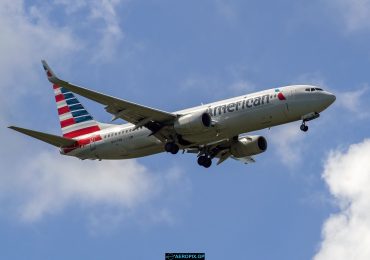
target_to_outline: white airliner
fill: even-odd
[[[171,113],[141,105],[80,87],[60,79],[55,75],[46,62],[42,61],[48,79],[53,85],[63,137],[13,126],[10,128],[60,148],[60,154],[77,157],[81,159],[124,159],[141,157],[166,151],[175,155],[180,149],[186,152],[197,154],[197,163],[206,168],[211,166],[213,158],[218,158],[218,165],[230,157],[248,164],[255,161],[252,157],[267,150],[267,140],[262,136],[250,136],[241,134],[299,120],[303,121],[299,129],[305,132],[309,129],[305,122],[318,118],[321,112],[331,105],[336,99],[335,95],[315,86],[307,85],[294,85],[271,89],[232,98]],[[107,112],[113,115],[112,121],[120,118],[130,123],[118,125],[96,122],[72,93],[80,95],[104,105]]]

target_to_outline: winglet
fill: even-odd
[[[60,80],[54,73],[48,65],[46,61],[44,60],[41,61],[44,69],[46,73],[48,79],[51,83],[56,84],[59,82],[60,82]]]

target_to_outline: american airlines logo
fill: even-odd
[[[231,113],[237,111],[254,107],[258,107],[258,106],[270,103],[270,99],[274,96],[269,94],[259,96],[241,100],[227,104],[208,108],[208,112],[211,116],[215,116],[227,113]],[[276,94],[273,95],[282,101],[286,99],[282,92],[281,93],[279,89],[275,89]]]
[[[227,112],[229,112],[229,113],[241,110],[259,106],[261,105],[270,103],[270,94],[266,94],[266,95],[259,96],[241,100],[234,102],[232,102],[228,104],[208,108],[208,112],[211,116],[215,116],[223,114]]]

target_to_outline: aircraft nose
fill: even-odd
[[[330,104],[334,103],[335,99],[336,101],[336,96],[334,94],[330,93],[328,93],[328,97],[327,97],[330,103]]]
[[[329,92],[327,92],[326,94],[325,92],[324,98],[326,105],[329,106],[336,100],[336,96],[333,94]]]

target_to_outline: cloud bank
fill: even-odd
[[[339,208],[339,212],[331,215],[325,222],[322,231],[322,241],[319,250],[314,258],[316,260],[325,260],[334,259],[339,260],[343,259],[363,260],[370,259],[370,165],[370,139],[365,139],[363,142],[351,145],[347,151],[336,150],[331,151],[325,163],[323,175],[322,176],[329,188],[330,192],[334,198],[336,203]]]
[[[42,220],[46,217],[61,214],[70,207],[76,207],[84,212],[95,230],[113,223],[118,223],[129,216],[137,216],[140,210],[140,216],[147,214],[153,223],[173,223],[173,218],[169,205],[159,199],[176,189],[181,189],[181,183],[185,181],[182,172],[175,167],[165,172],[157,174],[135,160],[98,162],[92,161],[80,161],[74,158],[62,157],[52,150],[5,128],[10,122],[22,121],[22,126],[33,126],[36,118],[23,116],[23,111],[31,107],[42,111],[37,100],[31,97],[41,96],[39,84],[47,84],[39,62],[41,58],[69,65],[77,58],[81,49],[94,53],[97,47],[100,51],[94,56],[102,60],[109,60],[113,54],[117,43],[123,35],[115,9],[122,1],[76,1],[61,0],[56,2],[61,14],[66,15],[66,20],[81,17],[79,12],[87,12],[89,16],[88,23],[96,25],[100,20],[102,30],[97,32],[90,27],[71,26],[67,23],[53,21],[51,14],[55,5],[41,3],[31,6],[20,0],[2,0],[0,4],[0,33],[2,37],[0,44],[0,75],[2,82],[0,90],[7,95],[0,96],[0,118],[1,124],[0,133],[5,149],[0,149],[0,200],[1,216],[13,219],[14,215],[20,220],[26,223],[33,223]],[[80,35],[90,34],[95,34],[95,38],[101,38],[99,46]],[[159,202],[157,207],[151,206],[155,202]],[[78,30],[87,30],[82,34]],[[38,125],[34,127],[43,130]]]

